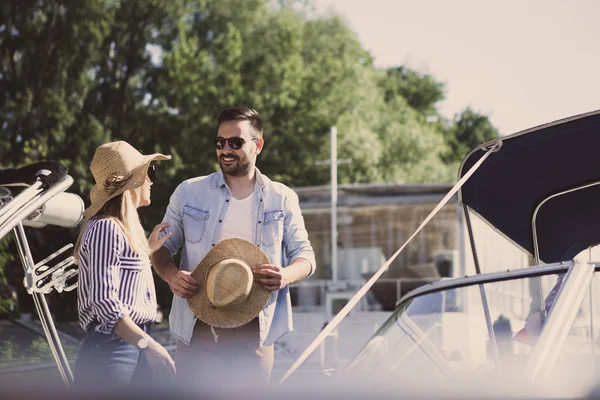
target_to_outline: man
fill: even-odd
[[[187,385],[211,380],[202,378],[217,370],[228,373],[239,366],[254,373],[246,375],[256,383],[256,377],[267,383],[274,363],[274,342],[292,329],[291,306],[289,286],[312,275],[315,269],[315,259],[300,210],[298,196],[289,188],[266,177],[255,167],[256,159],[264,147],[262,120],[254,109],[240,107],[223,109],[218,116],[218,134],[214,141],[221,171],[207,176],[186,180],[177,187],[170,200],[163,222],[170,224],[170,236],[152,258],[153,264],[159,276],[167,282],[174,294],[170,318],[170,332],[178,339],[176,356],[177,380]],[[269,300],[257,317],[243,327],[229,329],[209,326],[196,318],[186,301],[200,291],[200,284],[190,273],[216,244],[227,238],[239,238],[252,242],[264,251],[270,262],[252,266],[253,280],[272,293]],[[182,247],[180,268],[174,264],[173,256]]]

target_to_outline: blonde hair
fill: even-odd
[[[141,223],[137,209],[133,198],[141,196],[141,187],[132,190],[128,190],[117,196],[109,200],[97,214],[83,220],[74,250],[75,263],[79,263],[79,252],[87,226],[93,220],[108,218],[113,219],[121,228],[126,237],[128,243],[135,252],[142,258],[148,257],[151,253],[146,235]]]

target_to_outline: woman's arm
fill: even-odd
[[[123,251],[126,239],[120,227],[113,220],[108,219],[98,221],[91,229],[86,239],[89,250],[87,263],[90,269],[89,290],[91,303],[95,316],[100,322],[97,330],[108,334],[113,332],[119,336],[126,342],[137,347],[139,342],[147,334],[130,318],[128,308],[121,302],[119,294],[120,282],[120,255]],[[173,360],[165,349],[158,343],[148,336],[148,346],[145,355],[153,371],[158,372],[166,368],[174,373],[175,369]],[[132,288],[124,288],[128,290]]]
[[[125,247],[125,236],[118,224],[110,219],[102,219],[94,222],[82,245],[87,248],[87,252],[81,256],[84,260],[85,268],[82,272],[86,275],[86,279],[80,279],[80,285],[85,285],[86,298],[82,300],[88,304],[92,311],[94,319],[98,321],[97,331],[107,334],[111,334],[116,323],[122,318],[129,315],[129,309],[122,302],[119,295],[121,266],[120,257]]]
[[[143,331],[130,317],[127,316],[122,318],[115,324],[114,333],[121,337],[126,342],[137,347],[140,340],[145,337],[148,342],[148,347],[144,350],[144,354],[152,370],[156,373],[166,368],[173,376],[175,373],[175,363],[164,347],[157,342]]]

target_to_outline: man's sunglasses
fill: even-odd
[[[155,165],[151,164],[148,169],[147,174],[151,182],[154,182],[156,177],[156,169]]]
[[[245,139],[244,139],[240,137],[232,137],[227,139],[220,137],[216,137],[213,141],[216,148],[217,149],[222,151],[225,146],[225,142],[228,142],[230,148],[234,150],[238,150],[239,149],[246,143]],[[254,141],[259,139],[258,138],[253,138],[250,140]]]

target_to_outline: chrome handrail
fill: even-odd
[[[527,365],[526,372],[530,380],[534,380],[547,377],[552,370],[560,352],[558,351],[564,343],[587,292],[581,288],[588,288],[592,281],[596,267],[594,263],[574,262],[566,276],[555,303],[551,310],[551,316],[543,328]]]

